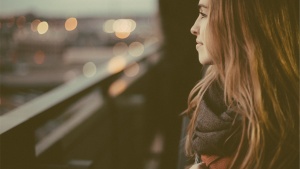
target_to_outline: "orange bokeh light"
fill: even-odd
[[[36,64],[40,64],[39,65],[44,63],[45,59],[45,57],[46,57],[44,52],[40,50],[36,52],[34,56],[34,61]]]
[[[37,28],[39,24],[40,23],[42,22],[38,19],[35,19],[31,24],[31,30],[34,32],[38,31],[37,30]]]
[[[139,74],[140,68],[139,64],[138,63],[134,63],[134,64],[129,67],[130,68],[125,69],[124,74],[128,77],[133,77]]]
[[[115,32],[116,37],[121,38],[119,39],[124,39],[128,37],[129,37],[130,33],[131,32]]]
[[[78,25],[77,19],[72,17],[73,18],[68,18],[65,23],[65,29],[68,31],[72,31],[76,29],[77,27],[77,23]]]
[[[125,68],[126,64],[126,61],[124,57],[122,56],[116,56],[112,58],[108,63],[108,71],[111,73],[116,73],[121,71]]]
[[[25,16],[21,16],[17,18],[16,23],[18,28],[23,28],[24,27],[26,23],[26,19]]]
[[[122,93],[123,92],[124,92],[128,85],[127,82],[121,79],[116,81],[109,87],[109,94],[114,97],[115,96],[116,96]]]

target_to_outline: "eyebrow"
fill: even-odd
[[[201,8],[208,8],[206,5],[202,4],[198,4],[198,7]]]

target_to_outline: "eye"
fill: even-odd
[[[208,16],[204,13],[200,11],[199,14],[201,17],[201,19],[206,17]]]

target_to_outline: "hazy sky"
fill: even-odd
[[[16,15],[31,12],[38,15],[45,16],[56,16],[60,17],[79,16],[92,16],[115,15],[147,15],[156,13],[158,7],[157,0],[0,0],[0,16]]]

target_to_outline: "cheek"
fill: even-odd
[[[210,59],[215,62],[216,61],[217,61],[221,58],[218,58],[222,55],[221,52],[220,48],[225,47],[224,44],[220,44],[219,38],[214,35],[209,28],[209,26],[207,26],[205,32],[204,38],[205,44],[205,48],[207,56],[209,56]]]
[[[202,39],[204,44],[206,44],[206,43],[208,39],[206,38],[208,38],[207,33],[207,21],[203,21],[203,23],[201,25],[200,33],[201,39]]]

